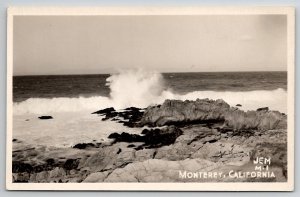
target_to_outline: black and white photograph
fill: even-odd
[[[9,10],[8,31],[8,112],[7,151],[7,181],[12,189],[40,188],[49,189],[78,189],[87,184],[87,189],[112,190],[140,188],[150,190],[164,190],[168,183],[175,190],[247,190],[247,184],[239,187],[240,183],[248,184],[252,190],[293,190],[294,87],[294,9],[289,7],[266,8],[209,9],[194,8],[188,9],[166,9],[112,8],[110,13],[104,9],[84,11],[62,8],[58,11],[47,9],[16,9]]]

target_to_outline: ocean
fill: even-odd
[[[118,74],[80,75],[36,76],[13,76],[13,137],[30,144],[63,147],[69,147],[77,143],[96,141],[105,141],[110,133],[124,131],[132,133],[141,133],[141,128],[126,128],[121,124],[110,121],[101,121],[101,117],[90,113],[108,107],[113,107],[120,110],[132,106],[145,108],[150,105],[162,103],[165,99],[194,100],[198,98],[222,99],[232,106],[241,105],[240,110],[255,110],[260,107],[268,107],[272,110],[277,110],[287,114],[287,72],[218,72],[184,73],[169,73],[147,72],[139,70],[135,71],[130,70]],[[38,120],[40,115],[49,115],[54,117],[50,120]]]
[[[287,72],[198,72],[196,73],[163,73],[162,75],[165,89],[171,89],[174,93],[181,94],[185,94],[196,91],[216,91],[220,92],[225,91],[242,92],[260,90],[266,90],[287,89]],[[13,76],[13,98],[14,102],[20,102],[30,98],[44,98],[67,97],[72,98],[96,96],[102,96],[109,97],[110,89],[107,85],[106,79],[110,77],[110,74],[99,74],[95,75],[65,75],[21,76]]]

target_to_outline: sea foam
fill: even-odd
[[[277,110],[286,113],[287,109],[287,91],[281,88],[272,90],[241,91],[237,92],[229,91],[195,91],[184,94],[179,94],[171,90],[164,87],[164,83],[163,76],[157,72],[147,72],[139,70],[131,70],[112,75],[107,80],[107,84],[110,89],[110,97],[101,96],[70,98],[65,97],[55,98],[31,98],[21,102],[13,104],[13,110],[15,115],[28,113],[41,114],[46,114],[54,112],[66,112],[87,111],[91,112],[108,107],[113,107],[117,109],[121,109],[132,106],[139,107],[146,107],[150,105],[158,104],[162,103],[166,99],[193,100],[206,98],[213,99],[222,99],[232,106],[239,104],[242,105],[241,109],[246,110],[254,110],[260,107],[268,107],[272,110]]]

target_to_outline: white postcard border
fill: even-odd
[[[256,7],[229,7],[225,6],[223,7],[12,7],[8,8],[7,23],[7,131],[6,166],[6,188],[9,190],[92,190],[115,191],[290,191],[294,190],[294,138],[295,126],[294,122],[295,118],[294,114],[295,100],[295,30],[295,11],[294,7],[270,7],[266,6]],[[288,172],[288,181],[283,183],[274,182],[270,183],[245,182],[225,183],[192,183],[12,183],[12,172],[11,168],[12,164],[12,111],[13,106],[12,95],[13,52],[13,17],[23,15],[32,15],[36,16],[43,15],[51,16],[60,15],[73,15],[81,16],[85,15],[89,16],[100,15],[259,15],[269,15],[278,14],[287,15],[287,45],[288,52],[287,56],[288,74],[288,113]]]

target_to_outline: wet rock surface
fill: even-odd
[[[130,127],[137,127],[138,125],[137,123],[140,121],[143,115],[143,109],[138,108],[134,107],[129,107],[131,108],[127,108],[122,111],[117,111],[113,108],[108,108],[97,111],[92,113],[93,114],[97,114],[105,117],[102,118],[103,121],[107,120],[118,121],[116,122],[121,123],[125,126]]]

